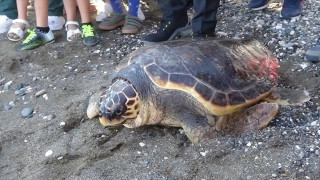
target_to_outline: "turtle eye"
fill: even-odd
[[[118,109],[115,113],[116,113],[116,115],[120,116],[122,114],[122,110]]]

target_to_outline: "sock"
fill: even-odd
[[[121,0],[110,0],[110,2],[114,12],[122,14],[123,13],[121,5]]]
[[[128,0],[129,7],[128,14],[133,15],[131,16],[137,17],[138,15],[138,10],[140,2],[140,0]]]
[[[92,22],[87,22],[89,23],[82,23],[82,25],[89,25],[93,26]]]
[[[37,27],[39,26],[35,27],[41,32],[47,34],[50,30],[50,28],[48,27]]]

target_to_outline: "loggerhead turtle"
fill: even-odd
[[[309,94],[301,90],[285,89],[276,88],[278,77],[277,71],[278,67],[278,61],[266,47],[254,40],[196,39],[186,39],[166,42],[138,49],[125,58],[118,66],[111,85],[108,89],[102,92],[99,102],[90,103],[87,113],[90,119],[98,115],[102,126],[110,126],[123,125],[129,128],[133,128],[145,125],[162,125],[178,127],[182,127],[189,139],[194,143],[227,134],[238,135],[243,132],[266,127],[278,111],[278,105],[298,105],[309,100]]]

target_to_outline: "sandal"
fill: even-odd
[[[75,26],[79,27],[79,23],[75,21],[67,21],[65,25],[65,28],[67,32],[67,41],[71,41],[74,40],[70,38],[74,35],[80,34],[78,35],[80,36],[73,39],[75,39],[80,38],[82,33],[81,32],[79,29],[80,28],[78,28],[74,30],[70,30],[68,29],[68,25],[77,25]]]
[[[8,39],[12,41],[21,41],[19,40],[23,39],[24,35],[25,34],[27,29],[30,25],[29,25],[28,21],[21,19],[16,19],[11,22],[13,23],[12,26],[11,25],[10,29],[7,34]],[[19,24],[16,23],[20,23],[24,25],[26,26],[23,28],[19,27]],[[10,34],[13,34],[13,36],[10,36]],[[14,38],[17,36],[19,38]]]

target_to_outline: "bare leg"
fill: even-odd
[[[82,23],[89,23],[91,22],[90,9],[90,0],[77,0],[78,5],[81,16],[81,19]]]
[[[76,21],[76,8],[77,4],[76,0],[63,0],[67,16],[67,22],[70,21]],[[73,24],[69,24],[68,26],[67,24],[67,30],[75,30],[79,28],[78,26]],[[76,33],[72,35],[68,38],[71,40],[81,37],[81,35],[80,33]]]
[[[16,19],[21,19],[27,21],[27,12],[28,0],[16,0],[17,7],[18,13],[18,18]],[[14,28],[21,28],[23,30],[25,29],[27,25],[23,23],[19,22],[17,22],[11,27]],[[9,33],[8,36],[13,39],[19,39],[19,36],[14,33]]]
[[[48,0],[35,0],[35,7],[36,17],[36,21],[37,27],[48,27]]]

